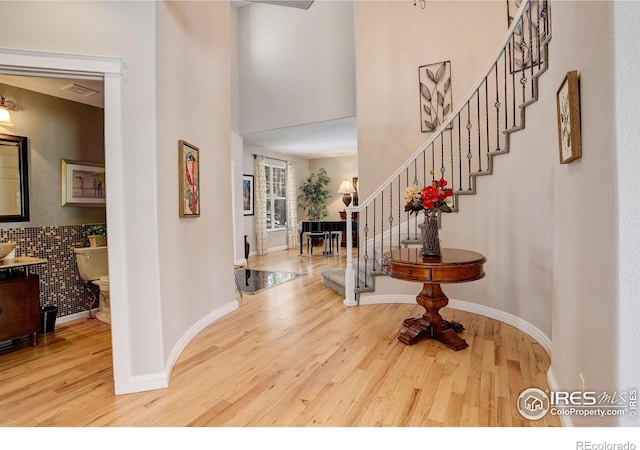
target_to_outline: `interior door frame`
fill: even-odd
[[[122,300],[112,306],[111,313],[113,370],[115,394],[139,391],[132,373],[129,323],[128,316],[128,300],[124,270],[125,254],[124,241],[126,225],[124,218],[124,192],[122,179],[124,171],[123,142],[123,104],[122,99],[124,62],[119,58],[19,50],[19,49],[0,48],[0,73],[9,75],[104,80],[104,101],[105,164],[109,169],[110,182],[107,183],[107,215],[110,238],[109,247],[109,263],[112,295]]]

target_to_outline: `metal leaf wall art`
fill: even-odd
[[[450,60],[419,67],[420,105],[421,115],[421,132],[433,132],[440,126],[451,111],[452,107],[451,70],[451,65]]]

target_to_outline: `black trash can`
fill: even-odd
[[[55,324],[58,311],[58,307],[54,306],[46,306],[41,308],[40,313],[41,323],[40,330],[40,334],[45,334],[53,332],[55,328]]]

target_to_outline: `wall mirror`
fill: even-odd
[[[0,222],[18,222],[29,221],[28,160],[27,137],[0,134]]]

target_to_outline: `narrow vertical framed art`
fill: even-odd
[[[254,215],[254,176],[245,174],[243,176],[242,196],[243,198],[243,208],[244,216],[250,216]]]
[[[581,142],[580,107],[579,96],[579,84],[577,71],[570,71],[566,75],[557,92],[557,111],[560,164],[566,164],[582,157]]]
[[[199,173],[199,149],[183,140],[179,140],[179,147],[178,151],[179,163],[179,217],[184,218],[194,218],[200,216],[200,196]]]

